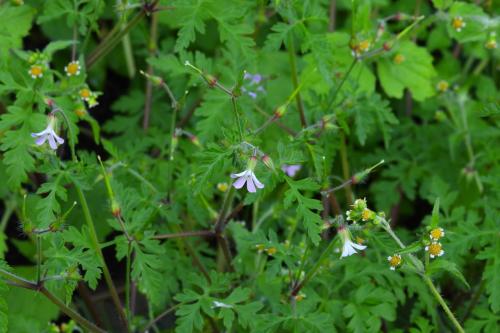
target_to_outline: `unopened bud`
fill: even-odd
[[[141,70],[140,73],[143,75],[155,85],[159,86],[163,84],[163,80],[161,77],[153,75],[151,75]]]
[[[209,85],[210,87],[214,87],[217,83],[217,79],[213,76],[209,74],[203,74],[203,76],[206,81]]]
[[[113,199],[111,206],[111,211],[113,216],[116,217],[120,217],[121,215],[121,209],[117,201]]]
[[[392,46],[390,43],[386,42],[383,44],[383,48],[386,52],[387,51],[391,50]]]
[[[194,136],[194,135],[190,137],[190,141],[195,145],[199,147],[201,147],[201,144],[198,138],[196,137],[198,136]]]
[[[287,105],[285,104],[280,106],[275,110],[274,114],[275,118],[281,118],[285,113],[287,109]]]
[[[52,108],[54,107],[54,103],[53,99],[49,98],[50,97],[45,97],[44,100],[45,104],[49,107]]]
[[[261,159],[265,166],[274,171],[275,169],[275,168],[274,164],[272,160],[268,155],[264,155]]]

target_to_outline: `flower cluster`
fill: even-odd
[[[271,247],[267,247],[263,244],[256,244],[255,247],[259,253],[266,252],[269,256],[273,256],[277,252],[277,248],[272,246]]]
[[[364,53],[366,53],[369,49],[371,45],[370,41],[368,40],[363,40],[358,43],[355,43],[355,44],[351,46],[352,51],[352,55],[357,58],[358,57],[359,57]]]
[[[387,257],[390,267],[391,270],[394,270],[402,264],[402,259],[401,255],[397,254],[393,254],[395,255],[389,256]]]
[[[245,84],[241,87],[241,91],[249,96],[254,99],[256,99],[258,95],[258,94],[266,92],[265,91],[265,90],[261,84],[263,78],[261,74],[251,74],[245,71],[244,76]]]
[[[376,213],[368,208],[367,207],[366,199],[356,199],[353,205],[352,204],[352,209],[346,212],[347,220],[356,223],[361,221],[366,222],[372,221],[377,217]]]
[[[44,73],[48,68],[48,60],[46,56],[42,53],[38,52],[31,54],[28,60],[29,65],[30,63],[30,67],[28,70],[28,74],[34,79],[38,79],[43,77]]]
[[[445,253],[444,252],[442,245],[439,241],[441,238],[445,236],[445,232],[443,228],[438,227],[431,230],[430,229],[429,236],[430,240],[431,238],[431,243],[425,247],[425,249],[429,254],[430,258],[433,258],[441,256]]]

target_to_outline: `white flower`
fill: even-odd
[[[227,304],[222,302],[216,301],[214,299],[213,303],[212,308],[233,308],[233,305]]]
[[[366,246],[352,242],[350,233],[348,229],[344,226],[342,226],[338,228],[338,233],[341,238],[343,242],[342,249],[341,258],[349,256],[354,254],[358,252],[355,250],[362,250],[366,249]]]
[[[342,250],[341,258],[349,256],[354,254],[358,252],[355,250],[362,250],[366,249],[366,246],[354,243],[350,239],[346,239],[344,242]]]
[[[54,130],[55,118],[53,115],[49,115],[49,121],[46,129],[40,132],[36,133],[31,133],[32,138],[36,138],[35,143],[39,146],[45,143],[47,140],[51,149],[56,150],[58,145],[63,144],[64,140],[56,134]]]
[[[264,186],[256,177],[252,169],[247,169],[241,173],[231,174],[231,178],[236,179],[232,185],[237,189],[241,189],[245,184],[246,182],[247,186],[247,190],[252,193],[256,192],[256,188],[262,189]]]

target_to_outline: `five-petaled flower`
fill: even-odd
[[[33,79],[42,78],[43,76],[43,66],[38,64],[34,64],[33,66],[32,64],[28,72]]]
[[[430,258],[434,258],[440,256],[441,256],[444,254],[444,250],[442,249],[442,245],[438,242],[432,242],[431,244],[425,247],[425,250],[429,252],[429,254]]]
[[[258,180],[253,171],[255,168],[257,160],[255,156],[252,156],[248,163],[247,169],[240,173],[231,174],[231,178],[236,179],[232,185],[237,189],[241,189],[246,183],[248,191],[252,193],[256,192],[258,187],[258,189],[264,188],[264,184],[263,184]]]
[[[79,61],[71,61],[68,65],[64,67],[64,69],[66,73],[67,76],[72,76],[81,74],[80,73],[80,65]]]
[[[437,241],[441,238],[445,236],[445,232],[443,228],[437,227],[439,228],[435,228],[430,231],[429,235],[432,241]]]
[[[452,23],[451,23],[453,28],[458,32],[460,32],[466,25],[466,23],[461,16],[457,16],[452,19]]]
[[[359,244],[355,243],[351,240],[351,236],[349,230],[344,226],[340,226],[337,231],[343,243],[342,248],[341,258],[349,256],[354,254],[358,252],[355,250],[362,250],[366,249],[366,246],[364,245]]]
[[[244,76],[244,80],[249,82],[250,83],[245,86],[241,87],[242,92],[243,92],[250,96],[251,98],[256,99],[260,91],[261,93],[265,92],[265,90],[261,84],[261,83],[263,79],[261,74],[251,74],[245,71]]]
[[[291,165],[283,164],[281,167],[282,171],[286,173],[289,177],[294,177],[297,173],[297,172],[301,170],[302,166],[300,165]]]
[[[47,140],[51,149],[56,150],[58,145],[63,144],[64,140],[56,134],[54,129],[56,120],[55,116],[49,113],[48,120],[48,124],[45,130],[40,132],[31,134],[32,137],[36,138],[35,143],[39,146],[44,144]]]
[[[397,254],[392,255],[394,256],[388,256],[387,259],[389,262],[391,271],[396,269],[396,267],[400,266],[402,262],[402,258],[401,255]]]

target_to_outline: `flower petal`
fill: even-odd
[[[244,177],[248,171],[249,170],[245,170],[245,171],[239,173],[233,174],[235,173],[231,174],[231,178],[235,179],[234,178]]]
[[[48,141],[51,149],[55,150],[57,149],[57,145],[56,143],[53,135],[47,135]]]
[[[253,182],[255,183],[256,187],[260,189],[264,188],[264,184],[261,183],[257,178],[254,173],[251,174]]]
[[[247,189],[250,193],[254,193],[256,192],[255,183],[254,185],[253,175],[249,175],[247,178]]]
[[[47,135],[41,135],[40,137],[39,135],[35,141],[35,144],[39,146],[45,143],[46,139],[47,139]],[[34,137],[33,135],[34,133],[31,135]]]
[[[237,179],[233,184],[233,186],[237,189],[241,189],[244,185],[246,181],[246,178],[245,177],[241,177]]]
[[[367,249],[366,248],[366,246],[365,245],[361,245],[356,243],[351,242],[351,246],[356,249],[361,250]]]

